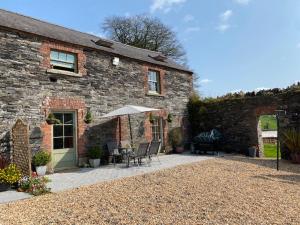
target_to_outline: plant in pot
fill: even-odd
[[[55,117],[53,113],[49,113],[48,118],[47,116],[46,122],[50,125],[56,124],[60,124],[62,122],[60,120]]]
[[[33,157],[32,161],[34,166],[36,167],[36,171],[39,176],[44,176],[46,174],[47,166],[46,166],[51,160],[51,154],[48,152],[43,150],[38,152],[37,152]]]
[[[92,121],[92,115],[90,111],[89,110],[86,114],[84,121],[86,124],[90,124]]]
[[[172,123],[173,119],[173,115],[169,113],[167,117],[167,119],[168,123]]]
[[[11,164],[9,165],[3,169],[0,169],[0,191],[6,191],[9,187],[18,183],[18,182],[21,178],[21,172],[17,167],[15,164]]]
[[[289,129],[284,132],[283,133],[283,141],[290,153],[290,156],[293,163],[297,163],[300,164],[300,132],[295,129]]]
[[[150,123],[154,123],[155,119],[154,115],[151,113],[150,112],[149,119]]]
[[[182,153],[184,151],[183,138],[183,134],[181,128],[182,127],[177,127],[172,129],[169,134],[169,139],[171,146],[172,144],[173,150],[177,153]]]
[[[90,148],[88,152],[89,162],[90,166],[94,168],[99,167],[100,165],[100,159],[102,155],[103,151],[102,150],[99,146],[95,146],[95,147]]]

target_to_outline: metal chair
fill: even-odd
[[[120,156],[121,154],[119,153],[118,144],[117,142],[109,142],[108,141],[107,146],[109,153],[109,155],[112,156],[112,159],[115,167],[116,161],[116,157]]]
[[[142,159],[147,157],[149,147],[149,143],[143,143],[139,144],[138,150],[137,148],[131,155],[128,155],[127,164],[128,167],[129,165],[129,163],[131,159],[134,159],[134,162],[137,158],[137,162],[138,166],[141,165],[142,161]]]
[[[159,141],[152,141],[150,145],[148,153],[149,161],[150,163],[152,160],[152,156],[156,156],[156,159],[157,157],[159,163],[161,163],[159,159],[158,155],[160,151],[161,146],[161,142]]]

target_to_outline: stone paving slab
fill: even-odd
[[[159,161],[155,156],[149,165],[145,163],[140,166],[136,166],[132,165],[128,168],[125,164],[110,165],[97,168],[81,168],[71,171],[67,171],[55,173],[47,176],[53,181],[48,185],[51,189],[52,192],[57,192],[70,189],[76,188],[85,185],[89,185],[101,182],[132,176],[139,175],[152,172],[163,169],[170,168],[180,165],[185,164],[206,160],[212,158],[208,156],[202,156],[187,154],[173,154],[171,155],[163,155],[159,156]],[[26,193],[22,193],[14,191],[7,191],[5,192],[0,192],[0,203],[9,202],[28,198],[33,196]]]

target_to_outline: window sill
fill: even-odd
[[[55,74],[64,75],[76,77],[82,77],[82,74],[78,73],[71,72],[62,70],[54,69],[47,69],[47,73]]]
[[[145,94],[148,96],[159,97],[165,97],[165,96],[158,93],[153,92],[149,92]]]

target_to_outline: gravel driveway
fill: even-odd
[[[285,164],[281,166],[282,171],[276,172],[274,161],[269,160],[251,159],[234,156],[226,156],[223,158],[213,159],[142,175],[105,182],[75,189],[24,200],[12,203],[0,205],[0,224],[130,224],[251,224],[300,224],[300,165]]]

